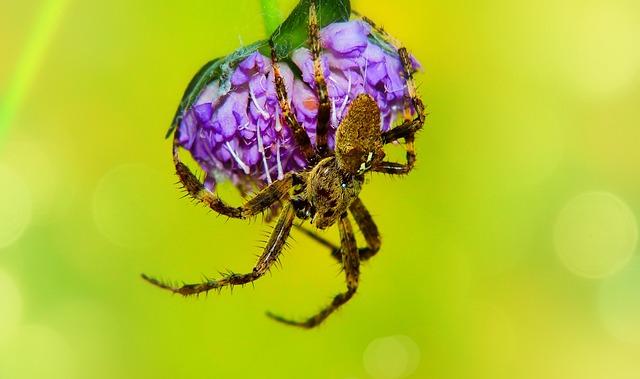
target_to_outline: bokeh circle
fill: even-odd
[[[420,349],[410,337],[402,335],[395,335],[386,337],[378,338],[369,343],[363,354],[363,362],[365,370],[375,379],[396,379],[405,377],[413,373],[418,366],[420,358]]]
[[[0,248],[7,247],[16,241],[23,233],[31,218],[32,206],[32,199],[28,188],[19,176],[4,166],[0,165],[0,200],[0,216]]]
[[[560,212],[557,218],[554,230],[554,242],[556,251],[560,259],[569,270],[580,276],[590,278],[601,278],[612,274],[624,267],[630,260],[636,247],[638,236],[637,223],[634,215],[627,205],[615,195],[605,192],[587,192],[579,195],[570,200]]]

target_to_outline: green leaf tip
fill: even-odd
[[[271,36],[276,52],[278,59],[284,59],[289,57],[290,53],[294,50],[305,44],[308,38],[308,28],[309,10],[313,0],[301,0],[286,19],[275,31]],[[350,0],[315,0],[317,7],[317,11],[318,21],[320,28],[335,22],[341,22],[349,20],[351,13]],[[260,52],[269,57],[270,52],[267,49]]]

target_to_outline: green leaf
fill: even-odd
[[[308,23],[309,11],[312,0],[301,0],[284,22],[278,27],[272,35],[271,39],[274,43],[277,56],[281,60],[289,57],[292,51],[304,45],[308,38]],[[316,0],[318,20],[320,27],[336,22],[348,21],[351,13],[350,0]],[[269,48],[261,49],[263,55],[270,56]]]
[[[195,101],[203,88],[214,79],[215,74],[220,66],[220,58],[217,58],[205,64],[194,76],[185,90],[181,101],[176,112],[170,127],[164,138],[168,138],[182,120],[184,111],[190,107]]]

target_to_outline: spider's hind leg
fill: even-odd
[[[342,257],[341,248],[330,241],[321,236],[317,233],[304,227],[300,225],[293,225],[304,234],[321,245],[331,250],[331,256],[341,263],[342,261]]]
[[[350,207],[350,211],[365,239],[367,246],[359,248],[358,251],[360,261],[365,261],[377,254],[381,246],[381,238],[377,227],[372,217],[360,199],[360,197],[354,201]],[[316,233],[301,226],[295,226],[306,235],[320,244],[330,249],[332,257],[342,263],[342,255],[341,248]]]
[[[267,315],[277,321],[290,325],[308,328],[312,328],[320,324],[331,314],[351,299],[356,292],[359,280],[359,268],[360,262],[355,237],[346,213],[339,219],[339,227],[341,239],[342,251],[342,260],[346,278],[347,290],[335,296],[331,303],[316,314],[303,321],[293,321],[271,313],[267,313]]]
[[[350,211],[354,218],[359,228],[362,233],[367,244],[367,247],[359,249],[360,260],[367,260],[377,254],[381,246],[381,237],[377,227],[371,215],[359,197],[350,205]]]
[[[143,274],[142,277],[150,283],[159,287],[185,296],[197,294],[215,289],[220,289],[227,286],[243,285],[255,281],[268,272],[273,263],[277,261],[288,237],[295,217],[295,213],[291,205],[287,204],[284,208],[282,213],[261,256],[253,269],[250,273],[242,274],[231,273],[218,280],[206,280],[200,283],[190,284],[185,284],[181,286],[175,286]]]

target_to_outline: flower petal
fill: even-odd
[[[330,24],[321,31],[321,41],[325,47],[339,54],[352,58],[360,56],[365,50],[368,44],[367,36],[370,34],[371,28],[369,25],[361,21],[353,21],[349,22],[343,22]]]

